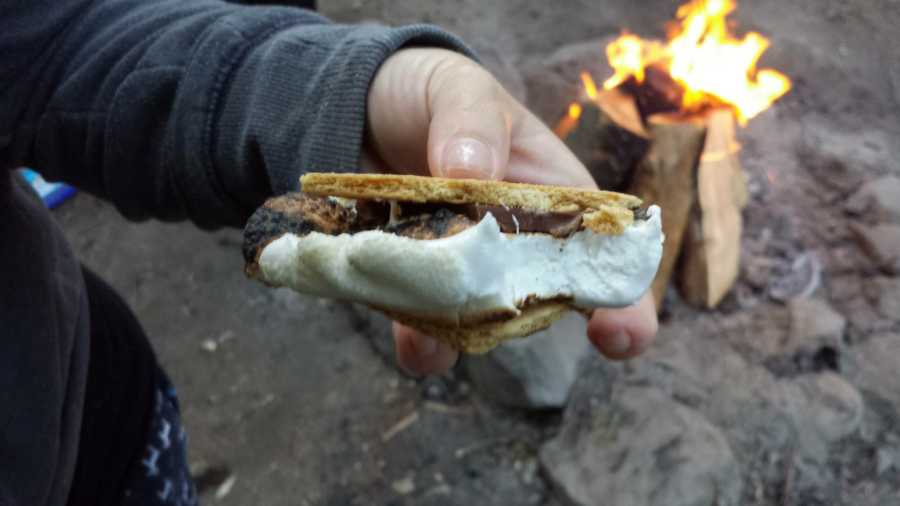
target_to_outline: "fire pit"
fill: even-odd
[[[731,0],[695,0],[678,8],[677,22],[670,24],[668,41],[645,40],[626,32],[606,46],[606,55],[614,74],[605,80],[600,92],[589,72],[581,72],[582,96],[572,102],[555,129],[590,169],[599,185],[628,191],[664,208],[663,224],[667,239],[663,262],[652,288],[659,308],[676,264],[680,262],[679,286],[684,299],[695,305],[710,308],[716,307],[736,281],[740,268],[741,212],[748,200],[745,178],[737,154],[740,147],[735,134],[735,120],[742,125],[767,108],[790,89],[790,79],[775,70],[755,68],[758,60],[768,46],[768,40],[754,32],[738,38],[730,33],[725,19],[736,7]]]

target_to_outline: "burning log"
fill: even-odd
[[[790,90],[790,79],[774,69],[757,69],[756,63],[769,44],[762,35],[751,32],[739,38],[730,32],[726,18],[734,9],[734,3],[709,0],[693,0],[677,10],[677,22],[671,24],[666,41],[646,40],[626,32],[606,46],[607,60],[615,73],[604,81],[605,94],[598,94],[591,78],[581,74],[585,92],[591,100],[574,102],[558,130],[561,136],[570,135],[568,143],[600,182],[611,174],[623,181],[621,171],[633,170],[629,192],[640,196],[646,203],[660,205],[666,241],[661,266],[652,287],[659,307],[680,257],[679,287],[686,301],[706,308],[716,307],[736,281],[739,271],[742,210],[748,199],[746,183],[736,155],[735,120],[743,125]],[[649,139],[650,149],[635,165],[634,147]],[[620,110],[610,104],[628,104]]]
[[[738,147],[735,140],[734,117],[730,109],[714,109],[706,115],[707,132],[706,140],[697,170],[697,182],[698,198],[684,244],[680,283],[682,295],[690,304],[710,308],[716,307],[737,279],[739,270],[742,222],[741,211],[748,201],[746,182],[737,155]]]
[[[665,240],[662,261],[651,289],[659,310],[681,249],[683,236],[696,202],[697,175],[696,168],[703,148],[706,131],[703,122],[696,117],[685,118],[675,114],[655,114],[648,118],[648,130],[653,140],[648,154],[635,169],[635,173],[629,192],[641,198],[646,202],[658,205],[663,209],[662,223]]]
[[[571,104],[568,113],[557,125],[556,132],[588,169],[598,186],[608,190],[622,190],[627,187],[633,168],[645,155],[650,145],[648,134],[644,128],[633,98],[629,95],[617,90],[606,90],[598,92],[591,84],[587,89],[588,99]]]

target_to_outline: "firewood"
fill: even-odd
[[[697,173],[698,189],[697,205],[692,215],[684,246],[680,285],[682,295],[691,304],[712,309],[718,305],[736,281],[739,271],[742,222],[741,211],[748,201],[746,181],[738,159],[732,111],[726,109],[717,109],[706,113],[707,136]]]
[[[643,199],[646,204],[656,204],[662,208],[662,224],[665,237],[663,256],[657,275],[651,288],[659,310],[681,249],[683,236],[692,211],[695,206],[697,182],[696,169],[703,147],[706,132],[703,119],[668,113],[652,115],[648,118],[647,126],[652,142],[649,152],[637,166],[629,192]]]
[[[580,102],[580,117],[573,118],[571,114],[562,120],[557,127],[557,132],[579,159],[585,164],[595,181],[601,189],[621,191],[627,187],[634,168],[641,158],[645,156],[650,144],[647,133],[642,125],[634,100],[631,96],[616,90],[605,90],[597,93],[593,99],[587,98]]]
[[[651,115],[663,113],[675,113],[680,110],[684,93],[683,88],[674,81],[667,70],[657,65],[653,65],[645,69],[644,81],[638,82],[633,75],[620,85],[621,89],[635,98],[635,102],[641,118],[647,121]]]

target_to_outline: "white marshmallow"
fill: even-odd
[[[584,309],[627,306],[638,300],[650,286],[661,260],[663,237],[659,207],[651,206],[648,211],[649,219],[636,221],[620,235],[605,235],[583,230],[563,239],[537,233],[503,234],[494,217],[488,213],[477,225],[455,235],[437,240],[418,240],[380,231],[371,231],[333,236],[314,232],[302,237],[286,234],[268,244],[259,257],[259,277],[270,284],[289,287],[311,295],[360,302],[399,312],[452,320],[497,309],[514,310],[528,296],[544,299],[571,296],[575,305]]]

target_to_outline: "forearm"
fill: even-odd
[[[0,136],[8,138],[2,153],[3,165],[29,164],[55,179],[65,180],[111,201],[129,218],[190,219],[203,226],[239,225],[266,196],[295,188],[301,170],[347,171],[356,169],[365,125],[365,107],[368,85],[381,62],[400,46],[411,44],[463,48],[457,40],[431,27],[389,28],[370,26],[338,26],[302,9],[238,6],[207,0],[194,2],[130,0],[91,2],[62,1],[67,17],[41,34],[33,35],[30,47],[42,49],[3,58],[3,73],[19,68],[17,80],[4,95]]]

